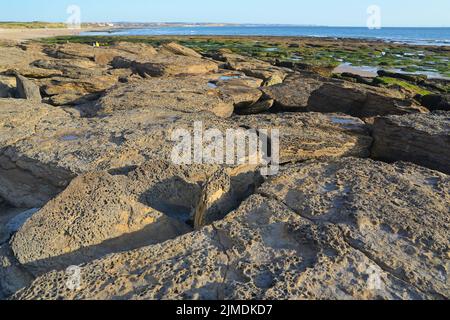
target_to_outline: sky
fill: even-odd
[[[382,27],[450,27],[450,0],[444,0],[224,0],[220,1],[214,0],[13,0],[0,0],[0,21],[32,21],[65,22],[69,16],[66,11],[68,6],[73,4],[80,6],[82,22],[191,22],[232,23],[285,24],[335,26],[366,26],[367,16],[367,8],[371,5],[378,5],[381,9]]]

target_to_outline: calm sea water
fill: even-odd
[[[371,30],[367,28],[351,27],[316,27],[294,26],[250,26],[241,25],[239,26],[222,26],[218,27],[206,26],[164,27],[160,27],[137,29],[119,29],[112,32],[96,32],[84,33],[84,35],[120,35],[124,36],[133,35],[193,35],[254,36],[300,36],[323,37],[348,38],[375,39],[403,43],[423,45],[429,45],[450,46],[450,28],[384,28],[377,30]]]

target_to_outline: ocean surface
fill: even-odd
[[[141,36],[148,35],[208,35],[231,36],[296,36],[319,37],[346,38],[375,39],[391,42],[421,45],[427,45],[450,46],[450,28],[384,28],[376,30],[360,27],[317,27],[295,26],[266,26],[241,25],[237,26],[200,26],[166,27],[157,27],[137,29],[117,29],[110,32],[87,32],[82,35],[115,35],[126,36],[137,35]]]

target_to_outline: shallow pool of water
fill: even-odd
[[[61,137],[61,140],[66,141],[74,141],[79,139],[79,137],[74,135],[68,135]]]
[[[358,125],[361,123],[358,120],[349,118],[339,117],[334,116],[330,118],[333,123],[340,124],[347,124],[354,125]]]
[[[240,75],[229,75],[227,76],[222,76],[218,79],[225,81],[228,80],[239,79],[243,77]]]

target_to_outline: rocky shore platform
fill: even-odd
[[[57,42],[0,43],[0,299],[399,299],[450,299],[450,116],[448,82],[414,74],[381,71],[374,80],[352,74],[331,75],[326,68],[243,54],[225,47],[206,51],[172,42],[150,43],[114,41],[99,46],[61,40]],[[207,130],[253,129],[261,138],[265,130],[279,130],[279,171],[270,177],[261,174],[259,163],[216,163],[176,164],[171,160],[176,143],[171,136],[180,128],[193,133],[198,122]],[[245,150],[243,157],[250,160],[252,150]]]

